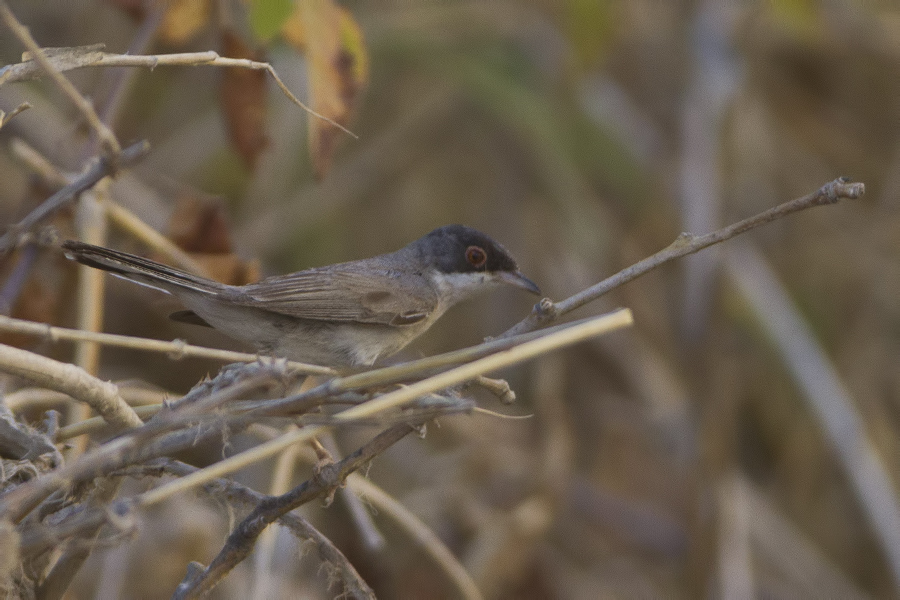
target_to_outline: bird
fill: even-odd
[[[226,285],[132,254],[68,239],[61,244],[67,258],[125,279],[172,294],[188,309],[171,314],[174,320],[212,327],[232,338],[251,343],[261,353],[312,364],[333,367],[367,367],[397,352],[432,326],[451,306],[497,284],[511,285],[539,295],[540,288],[522,273],[510,253],[491,237],[473,228],[458,224],[439,227],[395,252],[271,277],[243,286]]]

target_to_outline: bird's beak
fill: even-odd
[[[537,295],[541,294],[539,287],[533,282],[518,271],[513,272],[507,271],[503,271],[498,274],[498,278],[501,282],[515,286],[524,289]]]

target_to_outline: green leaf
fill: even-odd
[[[250,4],[249,17],[251,27],[255,36],[261,41],[268,41],[278,34],[283,24],[293,12],[293,0],[252,0]]]

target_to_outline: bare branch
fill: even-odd
[[[50,389],[65,393],[93,408],[109,423],[120,428],[140,427],[143,423],[134,411],[120,396],[117,388],[114,384],[97,379],[81,369],[71,364],[59,362],[46,357],[13,347],[0,344],[0,370],[26,378]]]
[[[46,58],[59,71],[90,67],[139,67],[153,69],[159,66],[205,66],[238,68],[267,71],[284,94],[292,102],[310,114],[338,128],[358,140],[357,135],[332,119],[315,111],[296,97],[283,82],[275,70],[269,63],[250,60],[223,57],[213,51],[159,55],[137,55],[117,54],[102,52],[103,45],[54,49],[57,51]],[[32,79],[39,75],[39,66],[30,61],[7,66],[0,70],[0,86],[5,83]]]
[[[447,371],[381,396],[373,400],[349,409],[334,416],[337,421],[347,421],[370,416],[401,405],[423,395],[473,379],[478,376],[533,358],[541,354],[597,336],[633,324],[631,311],[627,309],[620,309],[613,312],[515,346],[507,351],[486,357]],[[324,384],[330,388],[343,389],[340,380],[333,380]]]
[[[114,163],[106,157],[100,157],[78,177],[71,183],[55,193],[42,203],[17,224],[12,226],[0,239],[0,255],[9,251],[18,245],[23,234],[29,231],[36,225],[50,217],[80,194],[94,186],[97,182],[107,176],[113,175],[117,170],[131,166],[143,158],[149,151],[149,143],[142,141],[134,144],[123,150]]]
[[[290,511],[280,516],[277,522],[286,528],[299,538],[313,541],[321,559],[338,570],[346,591],[351,597],[358,598],[374,597],[372,591],[343,553],[326,537],[297,512]],[[240,484],[228,479],[217,479],[203,486],[206,492],[218,498],[224,496],[228,501],[240,503],[244,508],[252,508],[266,500],[267,496]],[[166,473],[176,476],[185,476],[199,469],[173,460],[166,460],[163,464]],[[127,473],[132,476],[132,470],[128,469]]]
[[[182,600],[198,597],[212,589],[227,573],[249,555],[258,537],[267,526],[283,515],[313,499],[338,487],[347,476],[411,432],[413,428],[405,424],[387,429],[355,452],[339,462],[322,468],[316,476],[281,496],[269,497],[257,504],[256,508],[234,529],[219,554],[204,572],[181,584],[173,595],[173,599]]]
[[[328,419],[329,426],[366,420],[376,416],[383,417],[385,412],[433,392],[471,379],[486,372],[506,367],[567,345],[632,324],[630,310],[621,309],[610,314],[594,318],[574,326],[570,326],[517,346],[507,352],[487,357],[448,371],[386,394],[338,413]],[[176,494],[274,455],[291,445],[318,436],[327,430],[325,425],[291,431],[275,439],[225,459],[190,476],[171,482],[144,494],[142,500],[144,504],[156,503]],[[337,378],[292,398],[293,402],[305,402],[346,390],[341,378]],[[265,407],[259,414],[266,414]],[[254,411],[249,415],[258,414]]]
[[[384,514],[398,525],[417,542],[420,547],[436,562],[454,585],[460,597],[471,600],[480,599],[482,595],[471,575],[435,533],[423,522],[399,502],[379,487],[357,473],[353,473],[347,479],[348,487],[374,505],[380,513]]]
[[[5,0],[0,0],[0,17],[13,33],[28,50],[32,57],[78,109],[96,133],[106,151],[106,156],[112,161],[116,161],[122,149],[114,134],[101,120],[90,102],[78,92],[75,87],[52,62],[32,37],[28,29],[19,22],[8,6]]]
[[[143,221],[131,211],[114,201],[107,194],[100,199],[110,221],[146,245],[168,257],[175,265],[192,273],[206,277],[211,276],[203,266],[168,238]],[[41,177],[49,185],[59,187],[69,184],[72,178],[65,175],[45,157],[19,138],[14,138],[10,145],[13,155]]]
[[[668,247],[632,265],[594,285],[556,304],[546,298],[537,305],[529,316],[505,332],[499,337],[508,337],[532,331],[582,306],[668,262],[689,255],[796,212],[816,206],[833,204],[843,199],[858,199],[865,193],[864,183],[849,183],[846,178],[840,178],[826,184],[815,192],[787,202],[748,218],[710,233],[698,236],[684,232]]]
[[[46,528],[39,532],[30,532],[23,537],[21,549],[24,555],[31,555],[45,548],[55,540],[86,536],[103,524],[112,524],[112,519],[127,521],[128,514],[136,508],[133,500],[120,500],[107,507],[98,507],[77,513],[52,528]],[[293,533],[297,538],[314,542],[321,559],[336,569],[347,592],[354,597],[370,598],[371,590],[347,558],[323,535],[297,512],[288,512],[278,517],[277,522]],[[270,498],[239,483],[226,479],[215,479],[204,484],[202,488],[208,494],[243,509],[251,509]],[[137,477],[188,476],[196,472],[199,468],[168,458],[161,459],[125,467],[109,474],[112,478],[118,476]]]
[[[170,341],[156,340],[116,334],[93,332],[64,328],[0,315],[0,330],[41,337],[54,342],[61,340],[72,341],[87,340],[110,346],[154,352],[165,353],[175,360],[187,357],[199,357],[225,361],[251,363],[261,360],[259,355],[190,345],[181,340]],[[332,375],[336,372],[331,368],[290,361],[284,361],[289,368],[299,373],[326,375]]]
[[[217,410],[224,404],[273,385],[281,385],[289,373],[275,364],[256,363],[223,369],[215,379],[199,384],[185,396],[142,426],[128,431],[60,468],[30,480],[7,492],[0,500],[0,517],[18,523],[52,493],[67,486],[100,476],[126,465],[168,455],[248,426],[256,418],[239,415],[229,415]]]
[[[10,112],[9,114],[0,109],[0,130],[13,118],[25,110],[32,108],[31,104],[27,102],[23,102]]]

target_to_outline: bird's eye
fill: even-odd
[[[466,250],[465,255],[466,259],[473,267],[480,268],[486,263],[487,257],[485,250],[477,246],[469,246]]]

